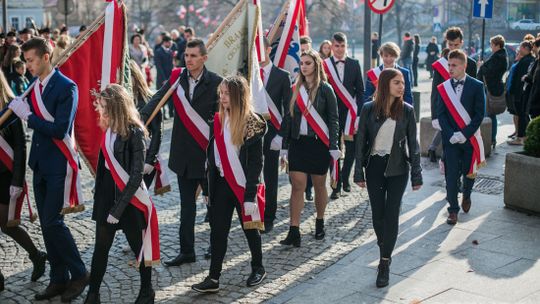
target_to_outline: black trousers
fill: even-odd
[[[526,129],[530,121],[530,117],[528,112],[527,109],[528,102],[524,100],[526,98],[515,98],[515,107],[516,113],[518,117],[518,124],[517,137],[524,137],[525,135]],[[527,96],[529,95],[524,95]]]
[[[190,179],[178,176],[178,181],[180,193],[180,202],[181,206],[180,215],[180,226],[179,230],[180,248],[180,252],[184,254],[195,254],[194,244],[195,240],[195,236],[194,230],[196,214],[196,198],[197,188],[202,185],[204,179]]]
[[[408,174],[398,176],[386,177],[385,172],[389,156],[379,156],[375,155],[370,157],[369,163],[366,169],[366,182],[371,205],[373,226],[377,237],[377,242],[380,249],[381,258],[390,258],[396,243],[398,231],[400,208],[403,195],[408,182]]]
[[[215,198],[210,204],[209,210],[211,233],[210,237],[211,251],[210,276],[213,279],[218,280],[221,274],[223,261],[227,250],[228,238],[234,209],[236,209],[241,225],[242,225],[242,213],[241,206],[231,189],[224,178],[219,177],[215,186]],[[244,231],[252,257],[251,265],[253,270],[263,267],[262,262],[262,252],[261,237],[259,231],[255,229],[245,230]]]
[[[337,191],[341,191],[342,185],[350,185],[349,181],[355,158],[356,136],[355,136],[353,141],[346,140],[344,141],[345,145],[345,152],[344,159],[339,161],[339,166],[338,181],[336,189]]]
[[[110,248],[112,247],[117,228],[116,225],[96,223],[96,236],[93,256],[92,257],[89,292],[98,293],[107,267]],[[127,226],[123,227],[126,238],[135,256],[139,255],[142,244],[142,231],[135,229],[131,229]],[[139,268],[141,284],[141,289],[147,289],[151,288],[151,281],[152,267],[145,267],[144,262],[141,262]]]
[[[265,185],[265,204],[266,202],[264,221],[267,222],[273,222],[275,219],[277,207],[278,176],[279,164],[279,157],[280,151],[270,150],[265,143],[264,156],[264,162],[263,173]]]
[[[451,144],[448,142],[443,142],[445,173],[447,196],[446,196],[450,206],[447,209],[449,213],[458,213],[460,209],[458,201],[459,185],[461,178],[463,181],[463,198],[470,198],[475,180],[466,177],[469,171],[473,153],[473,148],[469,141],[464,144]]]

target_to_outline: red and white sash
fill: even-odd
[[[270,116],[270,121],[276,130],[279,131],[281,128],[282,120],[283,120],[281,115],[277,107],[271,98],[266,90],[265,90],[267,98],[266,98],[268,106],[268,108]]]
[[[159,263],[160,255],[160,245],[157,212],[143,181],[129,202],[142,212],[146,220],[147,226],[143,233],[143,241],[141,250],[137,259],[139,263],[144,259],[145,266],[151,266]],[[129,175],[114,156],[114,145],[117,135],[108,128],[103,137],[101,148],[103,154],[107,165],[110,171],[116,186],[123,191],[129,180]]]
[[[23,191],[17,199],[10,199],[8,213],[8,218],[7,227],[14,227],[19,225],[21,220],[21,214],[23,202],[25,197],[26,197],[29,213],[30,221],[34,222],[37,217],[33,212],[29,199],[28,192],[28,188],[26,182],[24,182],[23,187]],[[13,173],[13,166],[14,154],[13,150],[6,140],[0,135],[0,161],[4,164],[7,169]]]
[[[177,85],[176,92],[173,96],[174,105],[177,113],[180,119],[188,131],[199,145],[205,152],[209,141],[210,128],[208,124],[193,108],[187,98],[186,98],[184,89],[179,83],[180,76],[183,70],[182,67],[172,72],[169,82],[170,81],[171,86]]]
[[[436,61],[432,64],[432,67],[443,77],[445,81],[449,79],[450,79],[449,69],[448,64],[448,60],[444,57],[442,57]]]
[[[227,124],[223,127],[219,114],[217,112],[214,117],[214,155],[216,163],[220,168],[225,179],[242,207],[242,223],[245,230],[253,229],[264,230],[264,216],[265,204],[264,199],[260,199],[259,190],[256,201],[259,213],[254,216],[246,215],[243,208],[245,191],[247,180],[245,175],[234,145],[232,143],[231,134]]]
[[[450,114],[459,127],[462,131],[471,121],[470,115],[463,106],[453,88],[451,82],[451,78],[441,84],[437,87],[442,99],[446,106]],[[475,179],[478,169],[486,165],[485,159],[484,146],[480,129],[478,129],[469,140],[473,148],[473,153],[470,168],[467,177]]]
[[[329,148],[330,146],[329,131],[328,127],[322,118],[314,107],[310,105],[309,96],[304,86],[300,87],[296,101],[296,103],[310,127],[311,127],[324,144]],[[339,169],[338,165],[338,161],[331,158],[331,171],[332,185],[337,185],[338,179],[338,173]]]
[[[338,74],[330,58],[328,58],[323,61],[323,66],[330,83],[339,98],[345,105],[349,110],[347,115],[345,128],[344,133],[345,136],[352,136],[356,133],[357,127],[357,115],[358,111],[356,101],[350,94],[339,79]]]
[[[67,161],[65,182],[64,183],[64,204],[61,213],[64,214],[79,212],[84,210],[81,186],[79,172],[79,157],[75,142],[73,138],[73,125],[71,135],[65,134],[63,139],[61,140],[54,138],[52,140],[60,150],[65,157]],[[33,106],[34,114],[38,117],[49,122],[54,122],[55,118],[49,113],[44,104],[38,86],[34,86],[33,92],[30,97]]]
[[[154,167],[156,171],[153,183],[154,185],[154,194],[157,195],[162,195],[167,192],[171,191],[170,179],[169,178],[166,170],[164,166],[163,165],[163,161],[159,155],[158,154],[157,159],[157,160],[154,166]]]
[[[372,69],[370,69],[367,73],[367,75],[369,79],[375,88],[377,87],[379,77],[383,69],[379,66]]]

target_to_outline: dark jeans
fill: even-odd
[[[444,154],[446,187],[447,193],[447,199],[450,205],[448,208],[448,213],[459,213],[460,208],[458,201],[459,181],[463,175],[463,198],[470,198],[472,190],[474,184],[474,180],[466,177],[469,171],[473,153],[472,145],[468,142],[464,144],[451,144],[448,142],[443,142]]]
[[[526,102],[522,100],[517,100],[516,98],[515,103],[515,107],[516,113],[518,117],[518,124],[517,137],[521,137],[519,138],[525,137],[526,133],[526,129],[530,121],[530,117],[527,110],[527,102]]]
[[[211,256],[210,271],[209,275],[212,279],[219,280],[221,274],[223,261],[227,250],[228,237],[230,229],[233,212],[236,209],[241,224],[242,226],[242,212],[240,204],[224,178],[218,177],[215,188],[215,199],[211,202],[209,207],[211,234],[210,233]],[[259,231],[255,229],[243,230],[247,239],[252,258],[251,265],[254,270],[262,267],[262,252],[261,237]]]
[[[389,156],[379,156],[375,155],[370,157],[369,163],[366,169],[366,179],[367,187],[372,213],[373,226],[377,237],[377,242],[380,249],[380,258],[390,258],[396,243],[398,232],[400,210],[402,198],[408,182],[408,174],[398,176],[386,177],[384,173],[386,168]]]
[[[491,115],[491,114],[487,116],[491,119],[492,123],[492,135],[491,133],[492,139],[492,144],[496,143],[497,133],[497,125],[498,127],[497,119],[497,115]]]
[[[417,58],[416,57],[413,61],[412,66],[412,72],[411,70],[413,77],[413,86],[418,86],[418,63],[419,63]]]
[[[94,250],[92,258],[89,292],[95,293],[99,293],[100,286],[107,268],[109,252],[115,237],[116,231],[115,225],[105,224],[96,224],[96,236]],[[142,232],[135,229],[124,229],[124,233],[131,248],[136,257],[139,255],[142,245]],[[146,288],[151,288],[151,281],[152,267],[145,267],[144,261],[140,263],[139,269],[141,284],[141,289]]]
[[[203,183],[204,179],[189,179],[179,176],[178,177],[178,181],[180,193],[180,203],[181,207],[180,214],[180,226],[179,230],[180,248],[180,252],[184,254],[195,254],[194,244],[195,240],[195,236],[194,230],[196,214],[196,198],[197,188]]]

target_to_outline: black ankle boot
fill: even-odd
[[[301,238],[299,230],[299,227],[295,226],[290,226],[290,228],[287,236],[284,240],[280,241],[280,244],[285,245],[292,245],[295,247],[300,247],[301,242]]]
[[[0,292],[4,291],[5,287],[5,279],[2,273],[0,271]]]
[[[391,261],[390,259],[387,260],[381,259],[378,268],[378,272],[376,281],[376,285],[379,289],[383,287],[388,286],[389,282],[389,268]]]
[[[320,240],[324,239],[325,235],[324,224],[324,219],[316,219],[316,225],[315,238],[316,240]]]
[[[45,271],[45,267],[47,259],[47,255],[46,253],[41,251],[37,251],[35,255],[30,257],[31,260],[33,264],[33,270],[31,276],[31,282],[35,282],[43,275]]]
[[[135,304],[153,304],[154,302],[155,296],[155,292],[151,287],[147,288],[141,288],[141,289],[137,298],[135,302]]]
[[[89,291],[84,302],[84,304],[100,304],[100,294],[96,292],[91,292]]]

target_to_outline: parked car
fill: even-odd
[[[508,70],[514,62],[517,54],[517,50],[520,44],[516,43],[506,43],[505,46],[508,56]],[[485,61],[491,56],[492,52],[490,47],[486,47],[484,51],[484,61]],[[472,58],[477,61],[480,59],[480,51],[477,52],[471,55],[471,59]]]
[[[515,30],[540,30],[540,23],[536,23],[533,19],[522,19],[512,23],[511,28]]]

